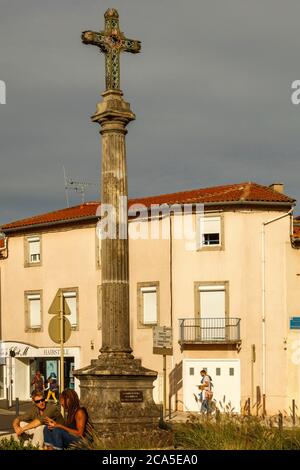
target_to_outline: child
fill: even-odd
[[[56,376],[54,372],[51,372],[51,373],[48,379],[48,387],[49,387],[47,396],[46,401],[46,402],[50,399],[51,395],[56,404],[57,402],[56,393],[58,390],[58,386]]]

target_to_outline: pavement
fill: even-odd
[[[4,402],[0,403],[0,437],[4,435],[8,435],[14,432],[13,428],[12,427],[12,423],[14,419],[16,416],[16,409],[15,402],[14,402],[12,407],[8,408],[4,407]],[[21,415],[25,413],[31,408],[32,404],[31,399],[30,401],[26,401],[22,402],[19,403],[19,414]]]

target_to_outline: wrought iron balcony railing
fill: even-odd
[[[179,343],[234,343],[238,343],[241,341],[240,336],[240,318],[204,318],[199,317],[195,318],[189,318],[179,319]]]

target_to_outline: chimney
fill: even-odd
[[[272,183],[272,184],[268,186],[273,190],[278,192],[279,193],[283,194],[284,192],[284,184],[282,183]]]

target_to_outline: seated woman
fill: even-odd
[[[44,443],[47,450],[62,450],[70,446],[70,444],[78,442],[85,434],[88,418],[87,412],[84,407],[80,407],[79,398],[75,391],[70,389],[65,389],[60,395],[60,402],[64,409],[66,414],[65,419],[65,425],[60,424],[49,418],[45,418],[46,425],[44,429]]]

